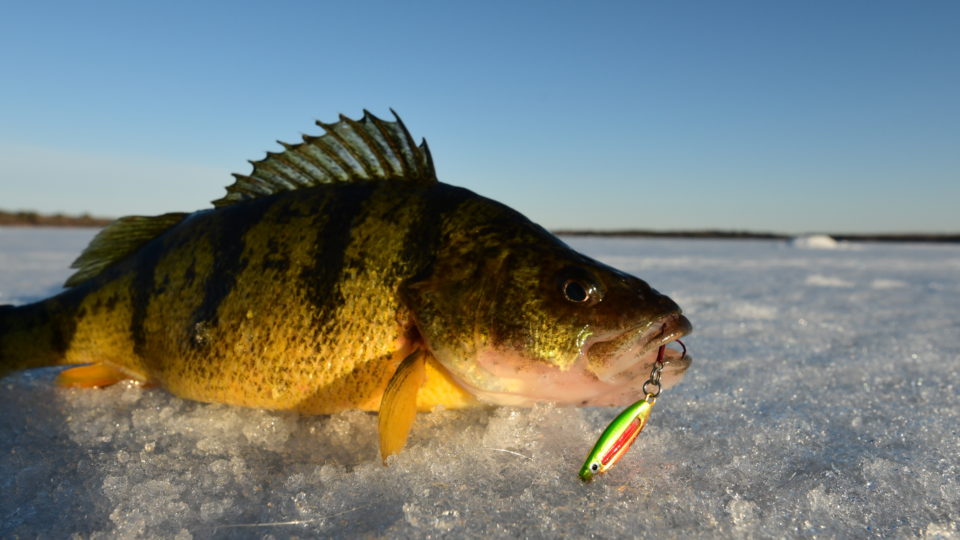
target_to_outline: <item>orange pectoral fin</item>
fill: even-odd
[[[67,369],[61,372],[56,379],[56,383],[61,386],[73,388],[87,388],[108,386],[130,377],[121,371],[105,364],[97,363]]]
[[[425,379],[425,363],[423,350],[417,350],[406,357],[401,363],[387,385],[380,405],[378,423],[381,456],[384,461],[390,456],[400,451],[405,445],[417,411],[417,394]]]

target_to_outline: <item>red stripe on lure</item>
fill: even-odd
[[[601,465],[608,467],[617,462],[623,454],[627,451],[641,431],[645,423],[638,418],[634,418],[609,450],[604,454],[600,456]]]

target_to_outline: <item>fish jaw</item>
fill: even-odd
[[[586,340],[577,359],[564,369],[530,357],[519,351],[490,347],[477,351],[472,369],[454,376],[459,384],[481,401],[504,406],[530,406],[539,402],[552,402],[560,405],[581,406],[626,406],[646,396],[642,386],[648,380],[660,346],[674,341],[689,332],[691,327],[689,321],[680,314],[668,316],[648,327],[630,330],[606,339],[598,338]],[[675,350],[667,348],[660,386],[666,388],[678,383],[691,363],[691,358]]]
[[[654,323],[640,326],[609,336],[595,336],[587,339],[581,350],[581,356],[586,355],[589,368],[601,381],[615,383],[634,379],[638,376],[649,373],[660,347],[678,339],[691,332],[692,326],[688,319],[678,312],[664,317]],[[671,372],[683,373],[691,361],[683,355],[673,355],[673,351],[669,351],[668,362]],[[641,368],[643,372],[638,374],[636,368]]]

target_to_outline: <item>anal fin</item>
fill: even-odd
[[[425,380],[425,367],[424,352],[418,349],[405,358],[389,381],[383,395],[379,409],[378,424],[381,456],[384,461],[390,456],[400,451],[405,445],[417,411],[417,394]]]
[[[57,376],[56,383],[61,386],[72,388],[89,388],[107,386],[114,384],[122,380],[130,378],[128,375],[116,368],[102,363],[95,363],[70,368],[63,371]]]

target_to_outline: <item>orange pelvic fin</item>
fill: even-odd
[[[378,423],[381,456],[384,461],[390,456],[400,451],[405,445],[417,411],[417,394],[425,380],[425,363],[423,351],[418,349],[405,358],[401,363],[387,385],[380,405]]]
[[[56,379],[56,383],[61,386],[73,388],[87,388],[108,386],[130,377],[121,371],[113,367],[100,363],[93,363],[95,364],[84,365],[67,369],[61,372]]]

